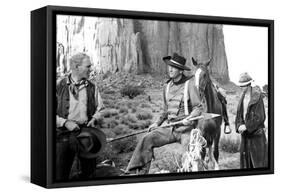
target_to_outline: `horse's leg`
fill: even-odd
[[[219,170],[219,164],[218,166],[219,160],[219,142],[221,134],[221,130],[220,125],[218,125],[217,132],[217,133],[214,140],[214,152],[213,152],[215,160],[215,170]]]
[[[201,159],[204,160],[206,155],[206,148],[204,148],[206,147],[202,148],[201,155]]]
[[[221,134],[221,121],[219,121],[218,123],[217,121],[216,134],[214,141],[214,156],[216,161],[216,165],[215,170],[219,170],[219,165],[218,167],[219,159],[219,145]]]
[[[220,133],[222,132],[219,132],[216,136],[214,142],[214,157],[217,162],[218,162],[219,156],[219,147]]]

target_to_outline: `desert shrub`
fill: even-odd
[[[262,88],[264,93],[268,94],[268,85],[266,83]]]
[[[151,108],[151,106],[150,105],[146,103],[142,103],[141,106],[141,108]]]
[[[115,109],[108,109],[104,110],[103,114],[102,112],[103,117],[108,118],[113,116],[118,115],[118,111]]]
[[[113,129],[111,128],[115,128],[118,124],[119,125],[118,121],[114,120],[111,120],[107,122],[107,127]]]
[[[120,135],[128,133],[128,126],[124,125],[125,124],[121,124],[119,125],[114,127],[114,129],[112,129],[116,136],[117,134],[117,136]]]
[[[133,130],[137,130],[140,129],[140,124],[138,123],[128,123],[129,128]]]
[[[116,100],[114,99],[104,99],[103,97],[103,104],[104,104],[106,108],[114,109],[118,109],[119,108],[117,102],[116,104]]]
[[[136,117],[133,115],[129,114],[125,116],[122,118],[122,124],[128,125],[132,123],[136,123],[137,121]]]
[[[145,129],[149,127],[152,123],[150,120],[145,120],[143,121],[139,121],[138,125],[138,129]]]
[[[120,91],[120,92],[122,96],[122,97],[127,96],[131,99],[132,99],[137,96],[144,93],[144,89],[142,87],[130,85],[125,85]]]
[[[110,95],[115,94],[115,91],[113,90],[109,90],[111,89],[103,91],[104,94],[112,94]]]
[[[151,124],[152,122],[149,120],[140,120],[136,122],[127,122],[127,126],[128,125],[130,129],[135,130],[140,130],[148,128]]]
[[[108,71],[102,75],[102,78],[103,80],[108,78],[113,74],[109,71]]]
[[[106,106],[112,104],[112,100],[108,99],[103,99],[103,104]]]
[[[128,109],[126,107],[122,107],[119,109],[119,113],[128,113]]]
[[[118,116],[117,114],[114,118],[116,119],[114,120],[119,120],[120,118],[119,114]]]
[[[136,136],[133,136],[128,138],[122,139],[113,143],[112,144],[113,149],[115,152],[120,154],[121,153],[126,153],[134,151],[135,148],[137,144],[137,141]]]
[[[240,139],[236,138],[238,139],[225,138],[221,138],[220,142],[220,146],[223,151],[231,153],[235,153],[239,152],[240,146]]]
[[[149,112],[144,111],[142,112],[137,113],[137,115],[136,115],[139,120],[146,120],[154,118],[153,117],[153,115]]]
[[[138,110],[137,109],[133,107],[131,110],[133,114],[134,113]]]
[[[116,95],[111,94],[107,94],[103,93],[102,95],[102,99],[106,99],[115,100],[116,99]]]
[[[133,104],[130,102],[128,102],[127,105],[128,108],[132,108]]]
[[[137,121],[136,117],[134,115],[130,115],[130,114],[126,116],[126,118],[129,122],[133,123],[136,123]]]
[[[102,126],[104,123],[104,118],[103,117],[99,117],[98,119],[97,117],[96,123],[98,126]]]

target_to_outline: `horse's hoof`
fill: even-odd
[[[219,167],[218,163],[215,163],[215,167],[214,170],[220,170]]]
[[[229,134],[233,131],[232,130],[229,125],[226,125],[224,128],[224,132],[225,134]]]

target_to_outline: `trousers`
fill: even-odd
[[[89,159],[80,157],[77,152],[77,141],[70,141],[71,137],[77,135],[72,133],[67,133],[69,134],[57,134],[56,143],[56,171],[55,173],[56,181],[64,181],[72,179],[86,180],[92,178],[94,174],[96,166],[96,158],[93,158]]]
[[[130,161],[127,168],[127,171],[131,171],[137,169],[141,169],[145,166],[150,166],[151,161],[154,156],[153,153],[153,149],[159,147],[169,144],[177,142],[179,142],[183,145],[189,144],[190,132],[194,127],[194,123],[189,126],[184,126],[177,128],[170,127],[166,128],[159,127],[143,136],[139,142],[138,143],[134,151]],[[144,174],[148,173],[149,169],[148,168]]]

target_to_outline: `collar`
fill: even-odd
[[[251,98],[249,104],[249,106],[253,104],[256,104],[259,100],[261,97],[261,89],[257,86],[253,87],[252,86],[251,94]]]
[[[250,101],[248,105],[248,107],[252,105],[257,103],[259,100],[261,96],[261,89],[257,86],[253,87],[251,87],[250,96]],[[243,101],[246,93],[246,91],[244,91],[242,96],[241,101]]]
[[[194,75],[190,76],[188,76],[182,75],[182,77],[179,81],[175,82],[174,82],[172,78],[169,79],[165,82],[167,83],[171,81],[172,81],[174,85],[179,85],[184,83],[188,80],[192,78]]]
[[[74,81],[71,77],[71,74],[69,74],[67,78],[67,84],[70,85],[70,84],[77,85],[83,85],[88,86],[88,80],[87,79],[83,79],[78,82],[78,83]]]

